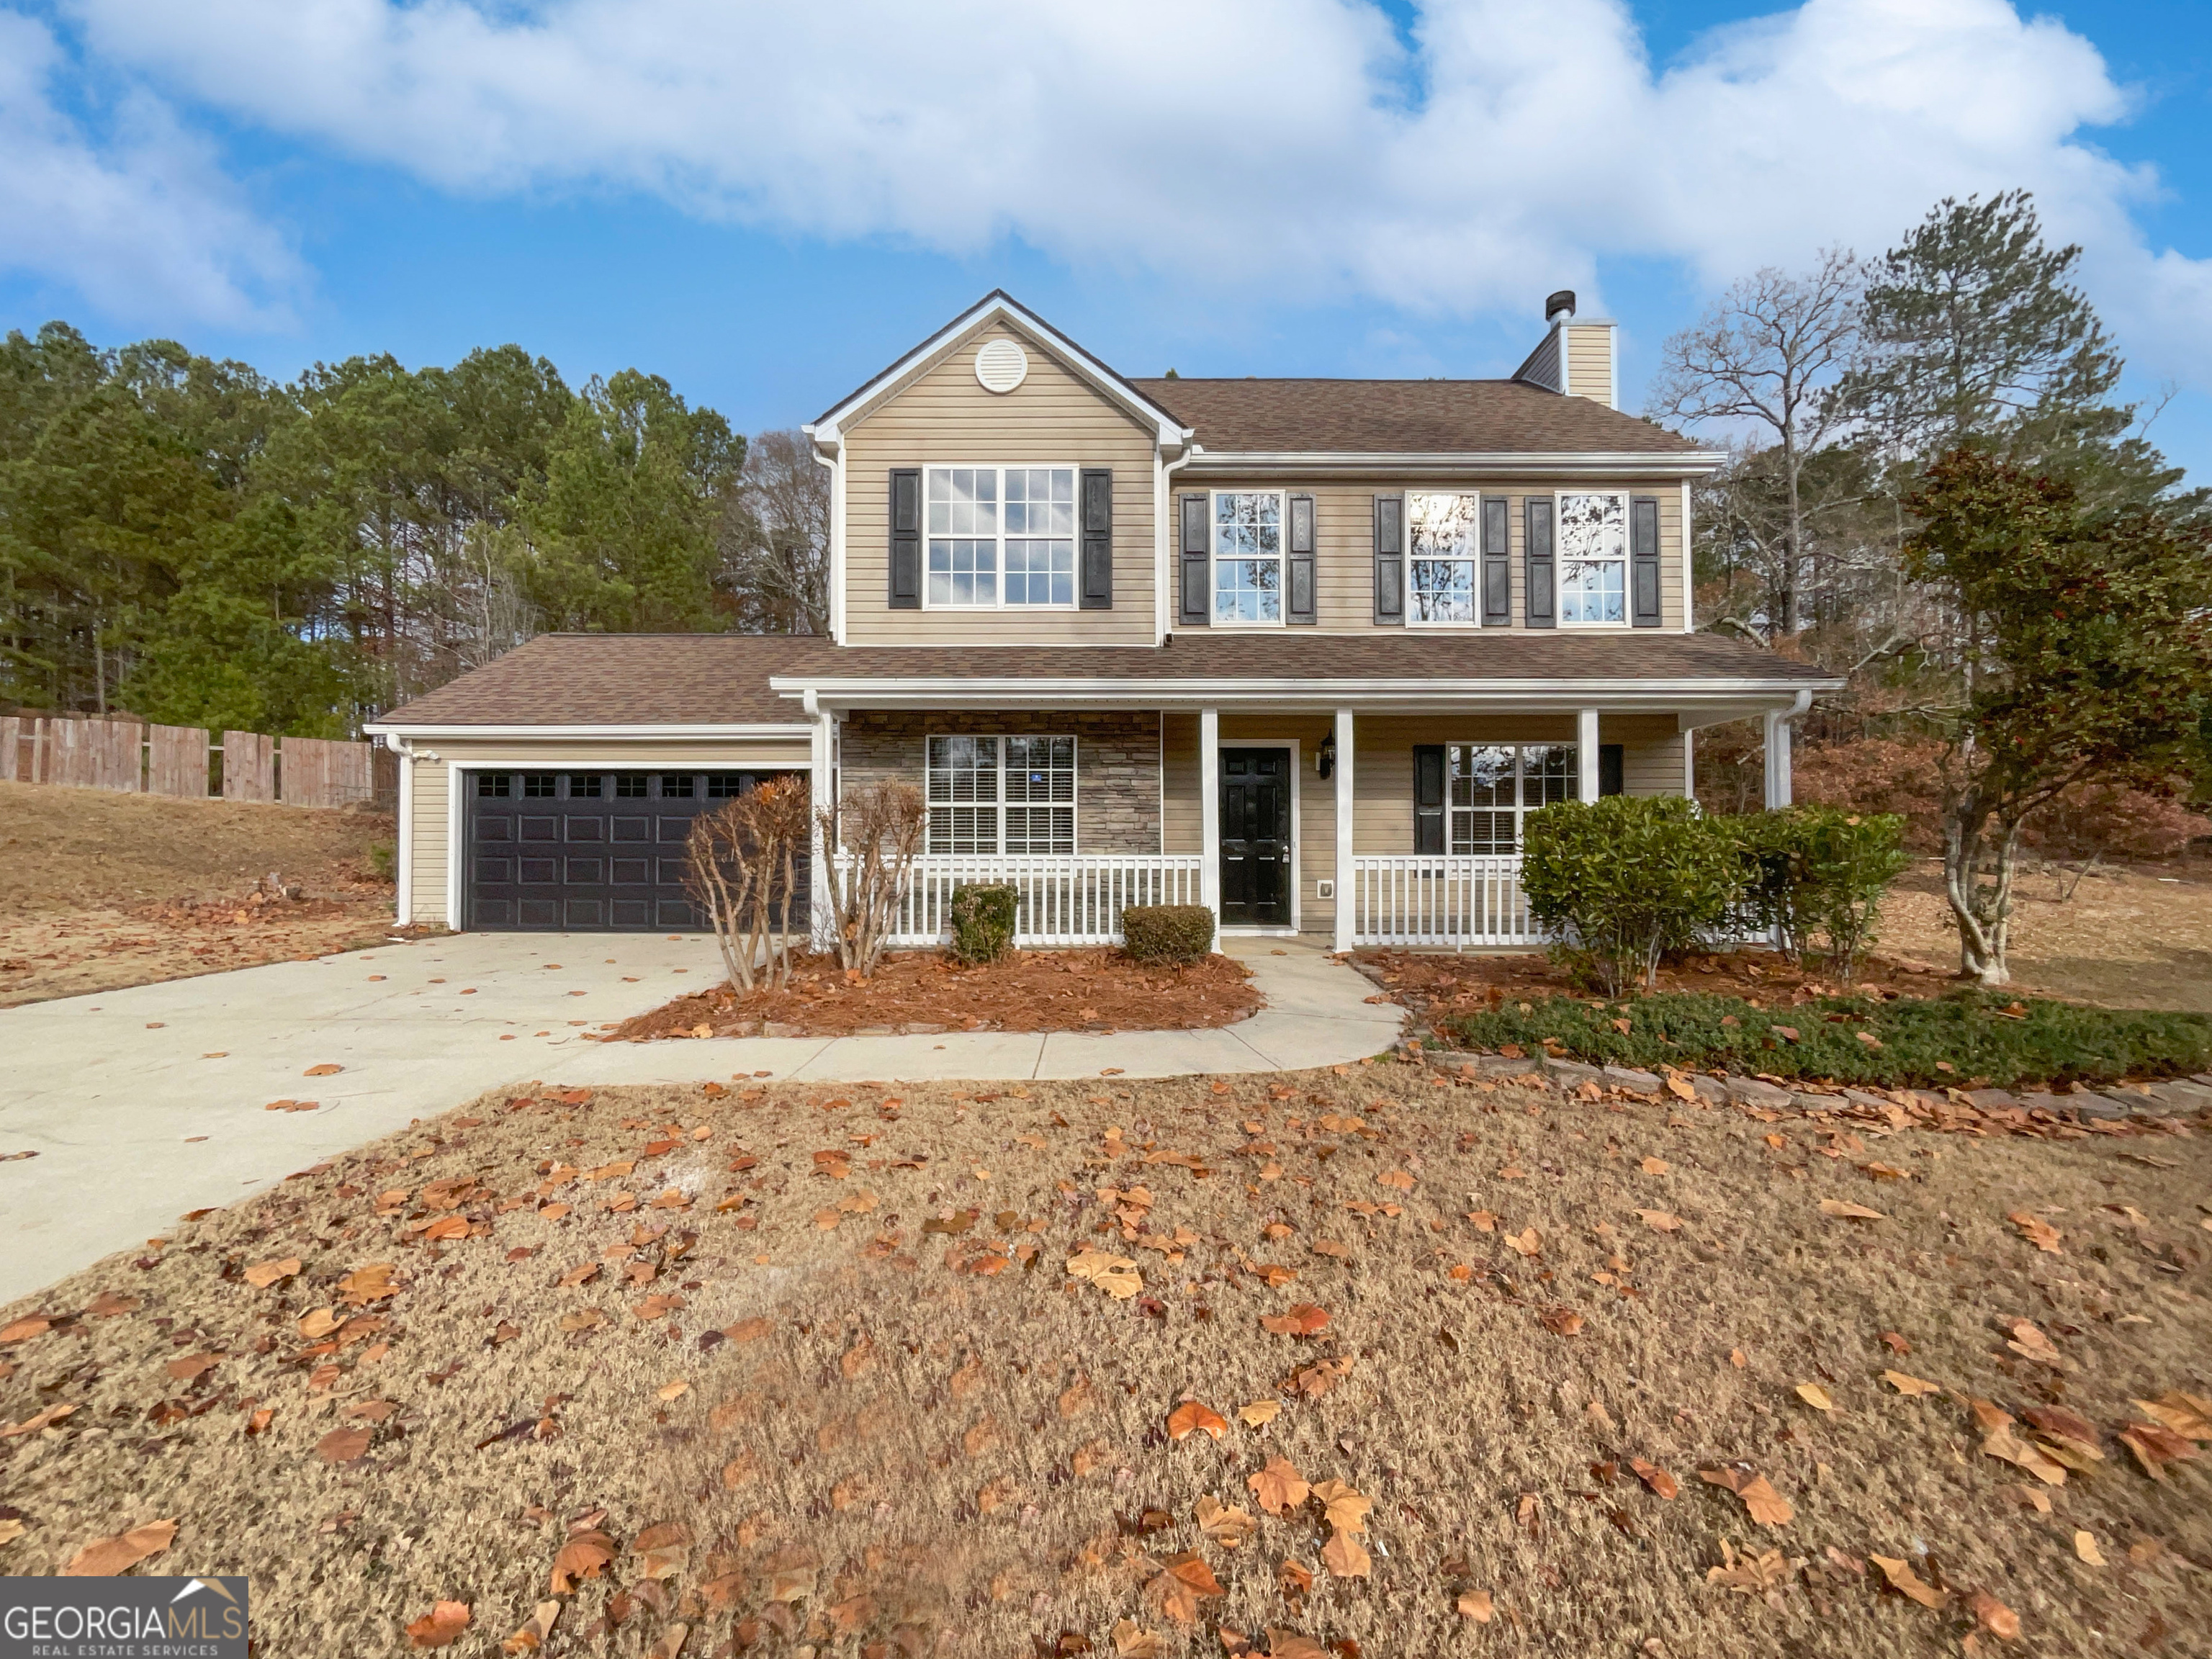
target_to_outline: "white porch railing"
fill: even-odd
[[[1121,942],[1121,911],[1128,905],[1199,903],[1202,860],[1197,855],[1097,854],[1093,855],[927,855],[918,860],[890,943],[902,949],[933,946],[950,936],[950,901],[958,887],[991,883],[1013,885],[1021,895],[1015,942],[1018,946],[1105,945]],[[851,854],[837,854],[841,873],[850,868]]]
[[[1543,936],[1530,921],[1520,884],[1520,860],[1517,856],[1354,855],[1354,943],[1364,945],[1444,945],[1474,948],[1540,944]]]

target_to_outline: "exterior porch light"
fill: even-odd
[[[1336,738],[1333,727],[1324,736],[1316,752],[1316,759],[1317,777],[1325,780],[1332,776],[1336,756]]]

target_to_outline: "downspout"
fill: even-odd
[[[406,739],[395,733],[387,733],[384,740],[398,759],[398,789],[395,858],[395,921],[403,927],[412,921],[413,830],[413,753]]]
[[[1156,643],[1164,644],[1171,628],[1171,617],[1179,614],[1179,603],[1170,599],[1179,582],[1180,544],[1179,519],[1174,509],[1172,475],[1194,459],[1200,447],[1186,440],[1182,454],[1175,461],[1161,463],[1158,496],[1156,506]],[[1170,555],[1169,549],[1172,539],[1176,550]]]

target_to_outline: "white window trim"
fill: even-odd
[[[1446,743],[1444,824],[1447,856],[1520,857],[1528,815],[1540,809],[1519,805],[1510,808],[1494,806],[1455,807],[1451,801],[1451,750],[1459,748],[1509,748],[1515,751],[1516,801],[1522,797],[1525,774],[1524,750],[1532,748],[1562,748],[1574,752],[1579,748],[1576,738],[1507,738],[1484,740],[1462,739]],[[1516,832],[1513,851],[1504,854],[1452,854],[1454,817],[1460,812],[1510,812],[1514,816]],[[1577,780],[1571,774],[1568,781],[1571,789]],[[1565,799],[1570,801],[1577,798],[1571,792]]]
[[[992,738],[1001,745],[996,764],[998,796],[990,805],[1000,815],[995,839],[1000,850],[990,854],[933,854],[928,851],[930,833],[926,816],[923,836],[923,856],[949,858],[1024,858],[1074,857],[1081,854],[1081,739],[1077,733],[1055,731],[1000,732],[932,732],[925,733],[923,792],[925,815],[938,805],[982,806],[987,803],[933,802],[929,797],[930,745],[939,737]],[[1003,850],[1006,838],[1003,814],[1010,805],[1019,807],[1035,803],[1008,803],[1004,797],[1006,756],[1003,745],[1009,738],[1057,738],[1066,737],[1071,744],[1071,797],[1066,804],[1072,813],[1071,851],[1066,854],[1007,854]],[[1063,803],[1051,802],[1042,804],[1054,807]]]
[[[1410,629],[1455,630],[1480,629],[1482,626],[1483,582],[1482,516],[1482,492],[1447,487],[1427,489],[1407,488],[1402,494],[1407,504],[1402,531],[1405,540],[1405,626]],[[1465,619],[1427,619],[1416,617],[1412,524],[1410,502],[1414,495],[1458,495],[1475,501],[1474,550],[1467,560],[1474,570],[1472,616]]]
[[[922,610],[950,613],[1047,613],[1078,611],[1081,596],[1082,498],[1083,463],[1062,459],[1048,461],[925,461],[919,464],[921,475],[921,526],[919,551],[919,573]],[[1074,555],[1070,601],[1066,604],[1010,604],[1006,601],[1006,544],[1008,538],[1004,528],[1004,473],[1009,470],[1069,470],[1074,473],[1074,520],[1070,538]],[[998,474],[1000,495],[997,504],[1000,527],[994,536],[998,550],[994,604],[931,604],[929,598],[929,544],[933,538],[928,527],[928,474],[939,470],[991,471]],[[1018,539],[1057,539],[1023,537]]]
[[[1287,622],[1289,511],[1287,489],[1208,489],[1208,578],[1207,598],[1209,614],[1207,627],[1231,631],[1273,631],[1285,627]],[[1216,535],[1218,500],[1224,496],[1273,496],[1278,503],[1278,617],[1273,620],[1222,620],[1218,615],[1218,559]]]
[[[1628,489],[1579,488],[1553,491],[1553,568],[1554,628],[1573,631],[1626,631],[1633,628],[1633,492]],[[1622,501],[1624,540],[1621,562],[1623,580],[1623,614],[1620,622],[1569,622],[1564,617],[1564,568],[1565,562],[1563,550],[1564,498],[1570,494],[1580,496],[1608,495]]]

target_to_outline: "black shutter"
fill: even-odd
[[[1082,471],[1079,503],[1081,541],[1079,607],[1085,609],[1111,609],[1113,605],[1112,530],[1113,474],[1110,470],[1091,469]]]
[[[1502,496],[1484,496],[1481,501],[1480,590],[1482,598],[1481,623],[1484,627],[1505,627],[1510,624],[1509,501]]]
[[[1415,854],[1443,854],[1445,850],[1444,823],[1445,747],[1440,744],[1418,744],[1413,746]]]
[[[1180,626],[1206,626],[1210,621],[1208,496],[1200,493],[1180,497],[1179,622]]]
[[[921,472],[919,469],[892,469],[890,474],[890,505],[889,607],[896,609],[921,609]]]
[[[1630,514],[1631,544],[1631,585],[1633,626],[1655,628],[1661,625],[1659,503],[1656,496],[1632,496]]]
[[[1403,495],[1376,495],[1373,505],[1375,557],[1374,622],[1381,625],[1401,625],[1404,621],[1405,565],[1403,527]]]
[[[1625,794],[1625,746],[1618,744],[1601,744],[1599,747],[1599,793],[1601,797]]]
[[[1314,624],[1316,621],[1316,501],[1311,495],[1294,495],[1288,498],[1289,518],[1287,601],[1285,620],[1290,624]]]
[[[1550,497],[1530,497],[1525,501],[1525,622],[1529,628],[1552,628],[1555,626],[1555,581],[1553,545],[1554,502]]]

